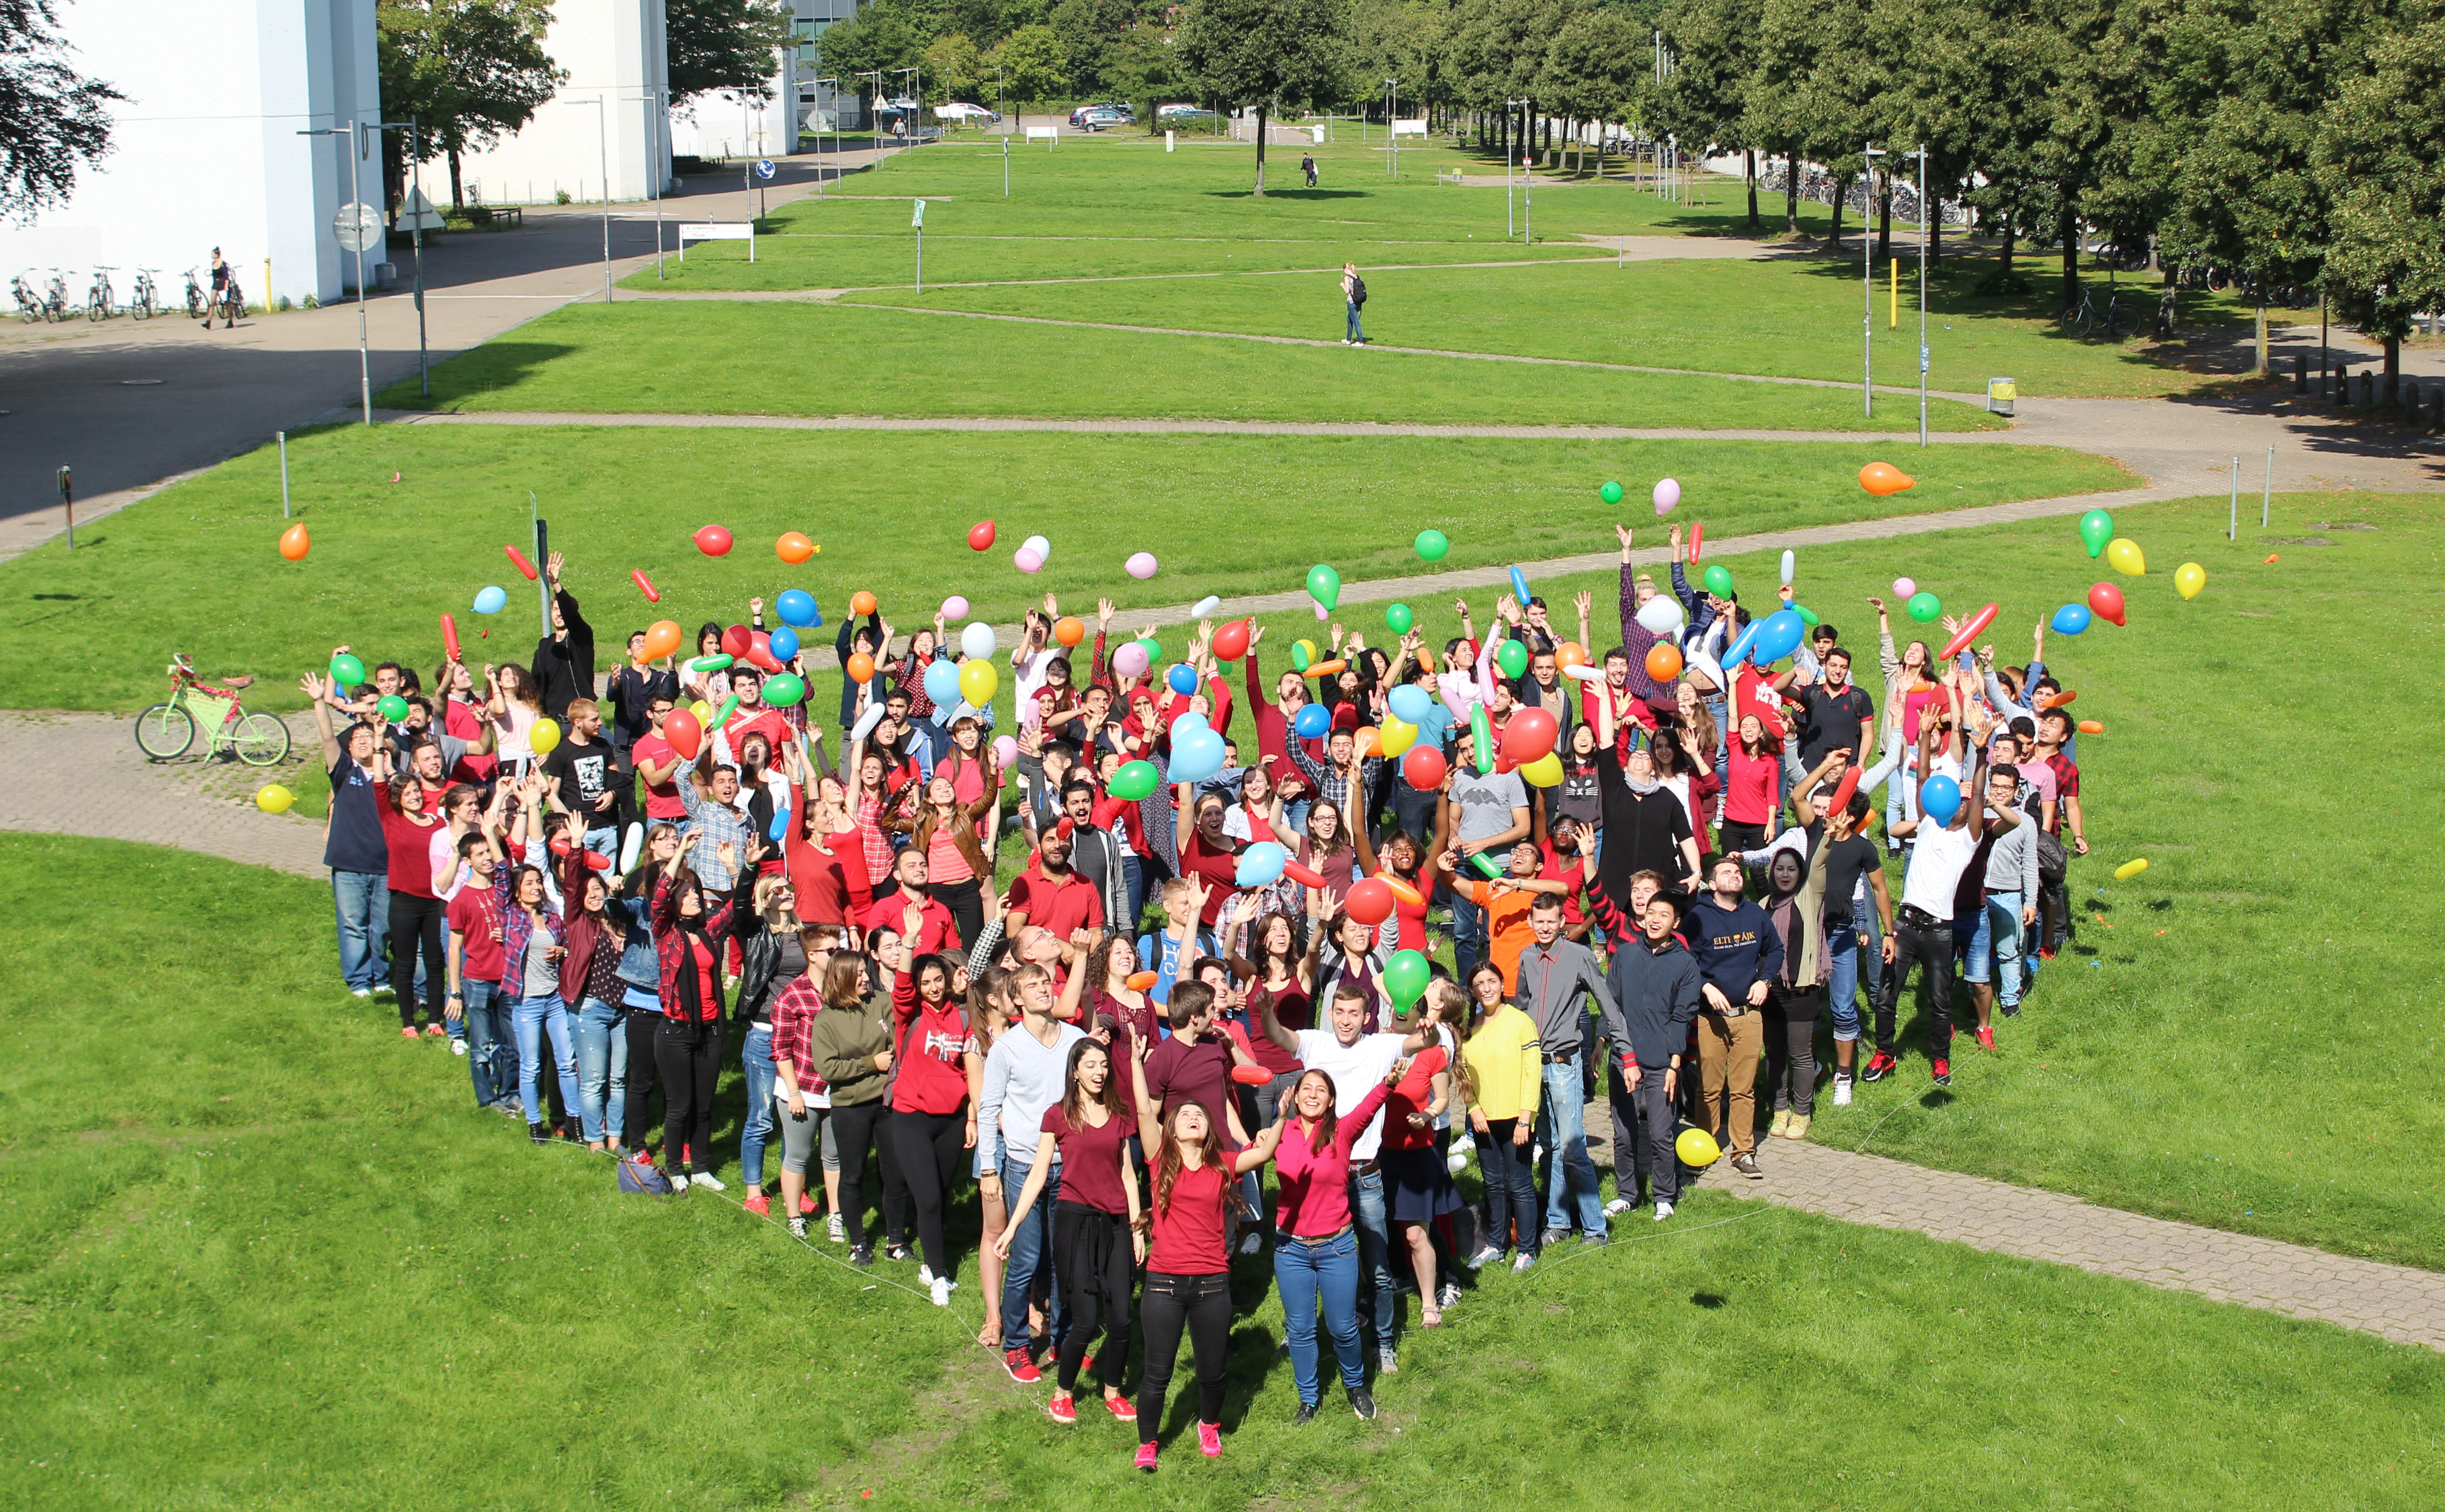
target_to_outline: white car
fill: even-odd
[[[952,102],[932,108],[938,121],[953,124],[967,125],[998,123],[1002,120],[1000,114],[977,104]]]

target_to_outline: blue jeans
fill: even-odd
[[[1372,1318],[1378,1349],[1393,1348],[1398,1300],[1396,1285],[1390,1265],[1390,1233],[1381,1173],[1373,1168],[1353,1171],[1347,1193],[1354,1222],[1360,1265],[1372,1285]]]
[[[773,1111],[777,1076],[772,1053],[772,1035],[770,1029],[750,1027],[743,1037],[742,1063],[746,1080],[747,1111],[740,1140],[741,1179],[752,1188],[762,1185],[764,1151],[776,1128]]]
[[[1006,1351],[1030,1344],[1029,1305],[1039,1267],[1045,1269],[1049,1292],[1048,1333],[1056,1349],[1069,1331],[1068,1310],[1057,1276],[1053,1275],[1053,1221],[1059,1193],[1060,1170],[1057,1163],[1049,1174],[1045,1186],[1022,1222],[1010,1229],[1011,1242],[1002,1279],[1002,1348]],[[1033,1158],[1015,1162],[1005,1148],[999,1171],[1006,1206],[1015,1205],[1032,1169]]]
[[[1545,1227],[1550,1230],[1573,1228],[1571,1206],[1576,1203],[1579,1229],[1587,1235],[1607,1235],[1597,1177],[1586,1145],[1580,1054],[1545,1064],[1539,1119],[1548,1161]]]
[[[479,1107],[490,1107],[509,1096],[516,1085],[515,1038],[511,1017],[512,1003],[495,981],[462,980],[463,1009],[461,1028],[469,1047],[468,1058],[475,1098]]]
[[[1134,935],[1139,920],[1142,916],[1145,893],[1145,878],[1142,861],[1131,851],[1125,851],[1121,862],[1129,916],[1123,927],[1125,932]]]
[[[334,895],[340,965],[345,986],[351,991],[369,990],[387,979],[386,947],[389,907],[386,875],[383,873],[335,870],[330,874]]]
[[[531,1126],[544,1122],[539,1094],[543,1041],[548,1035],[565,1107],[582,1107],[576,1075],[576,1062],[572,1047],[565,1004],[556,991],[519,1000],[514,1013],[519,1066],[519,1085],[526,1120]]]
[[[1325,1330],[1331,1335],[1344,1388],[1355,1391],[1365,1386],[1357,1300],[1359,1272],[1357,1233],[1353,1228],[1329,1239],[1310,1240],[1282,1236],[1275,1249],[1274,1265],[1284,1314],[1286,1333],[1299,1400],[1305,1406],[1317,1406],[1321,1397],[1316,1327],[1320,1305]]]
[[[1448,894],[1455,958],[1455,979],[1465,984],[1476,963],[1484,957],[1487,940],[1487,921],[1484,909],[1455,889]]]
[[[624,1123],[628,1046],[625,1026],[625,1009],[590,997],[583,999],[574,1033],[579,1071],[579,1106],[584,1137],[590,1144],[620,1138]]]
[[[2017,1006],[2022,995],[2022,903],[2019,891],[1988,891],[1971,938],[1964,979],[1972,984],[1984,984],[1998,979],[1998,999],[2005,1005]]]
[[[1359,308],[1355,303],[1345,301],[1346,312],[1346,324],[1345,340],[1354,342],[1365,341],[1361,327]]]
[[[1734,733],[1728,723],[1729,704],[1727,698],[1720,694],[1701,700],[1718,731],[1718,746],[1714,757],[1714,770],[1719,773],[1726,770],[1729,739]],[[1732,676],[1729,668],[1726,670],[1726,677]]]
[[[616,824],[589,829],[585,831],[583,849],[617,862],[620,837],[620,831]]]

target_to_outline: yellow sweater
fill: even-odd
[[[1542,1076],[1541,1039],[1535,1022],[1518,1007],[1507,1002],[1483,1023],[1462,1049],[1474,1087],[1473,1108],[1493,1122],[1522,1117],[1533,1118],[1539,1109]]]

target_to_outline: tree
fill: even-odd
[[[1065,86],[1070,76],[1070,65],[1060,40],[1050,26],[1037,22],[1014,30],[984,61],[1001,70],[1001,81],[1011,100],[1021,103],[1053,98]]]
[[[1605,8],[1576,12],[1562,26],[1548,47],[1539,77],[1538,97],[1567,121],[1595,121],[1627,113],[1622,109],[1633,94],[1638,67],[1652,55],[1644,48],[1652,37],[1620,9]],[[1584,142],[1577,144],[1576,172],[1585,168]]]
[[[793,40],[792,9],[779,0],[664,0],[670,102],[674,106],[712,90],[728,90],[760,102],[771,99],[774,77],[786,66],[776,62],[776,54]]]
[[[1661,28],[1676,53],[1675,70],[1653,98],[1652,126],[1689,140],[1745,150],[1748,228],[1753,232],[1760,228],[1756,143],[1746,117],[1746,89],[1751,76],[1745,43],[1758,32],[1761,0],[1675,0],[1661,18]]]
[[[2324,286],[2341,299],[2344,313],[2384,346],[2384,400],[2391,404],[2398,398],[2399,346],[2414,315],[2445,303],[2445,9],[2433,0],[2406,7],[2399,24],[2376,43],[2364,71],[2342,83],[2319,125],[2312,155],[2317,180],[2332,200],[2332,239],[2324,257]]]
[[[937,40],[924,53],[922,73],[926,92],[939,103],[957,100],[974,103],[981,82],[992,77],[985,65],[982,52],[966,34],[954,33]]]
[[[1128,0],[1060,0],[1052,11],[1050,24],[1061,43],[1070,69],[1070,92],[1079,96],[1095,96],[1106,92],[1112,83],[1109,76],[1112,56],[1129,27],[1132,8]]]
[[[424,157],[447,156],[453,205],[462,205],[461,160],[463,152],[482,149],[524,126],[568,77],[551,61],[541,41],[551,17],[548,0],[383,0],[376,14],[383,110],[420,121]]]
[[[69,47],[51,31],[57,21],[50,0],[0,0],[0,216],[28,225],[43,208],[65,204],[71,196],[79,166],[96,163],[112,149],[106,104],[125,98],[110,85],[80,75],[64,60]]]
[[[1338,95],[1346,48],[1346,17],[1339,0],[1196,0],[1179,31],[1183,69],[1201,84],[1208,96],[1234,105],[1255,105],[1257,112],[1255,196],[1263,196],[1266,122],[1275,108],[1301,108]]]

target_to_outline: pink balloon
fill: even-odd
[[[1019,750],[1014,737],[1001,736],[995,740],[993,748],[997,765],[1006,769],[1014,765]]]
[[[1681,497],[1681,488],[1676,479],[1668,477],[1658,482],[1652,490],[1652,500],[1655,513],[1660,516],[1668,513],[1677,505]]]
[[[1893,591],[1896,598],[1906,600],[1914,595],[1918,589],[1913,578],[1905,577],[1896,577],[1892,586]]]
[[[1044,564],[1044,558],[1037,552],[1023,548],[1015,553],[1014,564],[1022,572],[1032,574],[1037,572]]]
[[[1131,577],[1143,580],[1150,578],[1157,573],[1159,567],[1157,558],[1151,552],[1140,551],[1129,556],[1125,563],[1125,569]]]
[[[1320,602],[1312,603],[1316,617],[1320,623],[1329,619],[1330,613]]]
[[[1140,677],[1148,671],[1149,664],[1148,655],[1142,645],[1133,641],[1124,644],[1113,651],[1111,659],[1114,671],[1124,677]]]
[[[964,620],[969,616],[970,608],[968,601],[962,596],[954,594],[946,598],[941,607],[941,612],[946,620]]]

